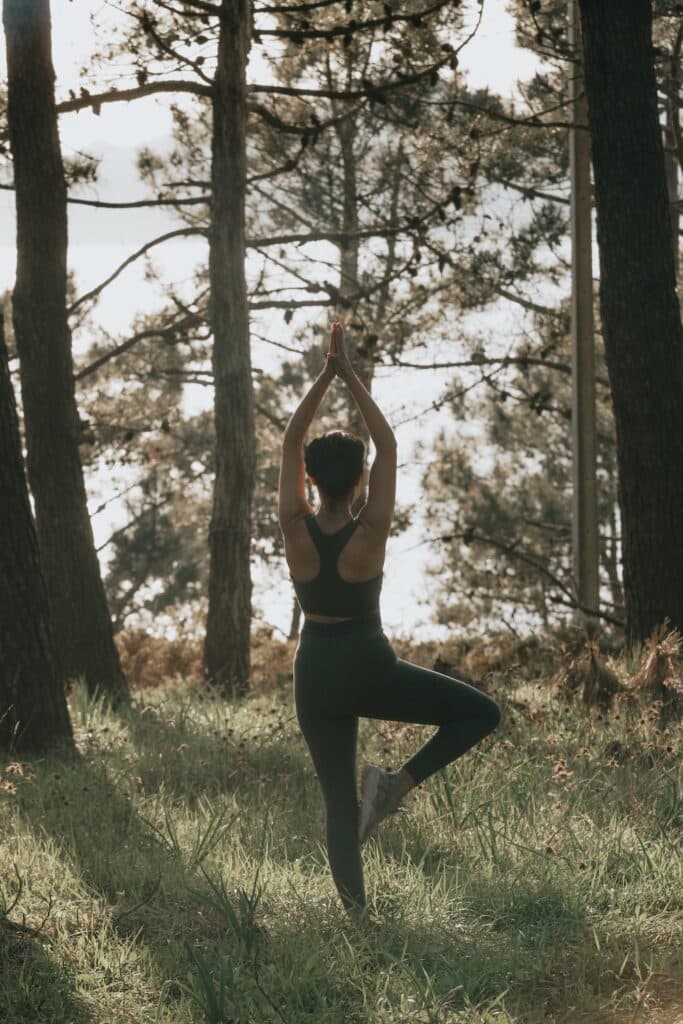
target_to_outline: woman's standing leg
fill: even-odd
[[[326,836],[329,862],[333,878],[343,904],[347,910],[364,907],[366,902],[358,831],[358,807],[356,777],[356,755],[358,728],[358,719],[354,717],[328,718],[306,716],[297,708],[298,720],[311,755],[324,797],[326,816]]]
[[[322,791],[325,807],[328,857],[333,878],[343,904],[349,910],[365,907],[365,896],[358,830],[358,802],[356,778],[356,760],[358,720],[349,707],[346,695],[346,681],[351,673],[345,656],[354,648],[349,644],[340,646],[333,637],[306,634],[302,631],[294,660],[294,695],[297,718],[310,752]]]

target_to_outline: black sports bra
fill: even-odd
[[[379,599],[383,581],[383,571],[370,580],[359,582],[349,582],[342,579],[337,572],[337,560],[341,551],[359,524],[358,519],[353,519],[332,534],[323,533],[313,515],[309,514],[305,516],[306,525],[320,556],[320,570],[314,579],[307,582],[297,581],[290,575],[298,601],[304,613],[364,619],[379,617]]]

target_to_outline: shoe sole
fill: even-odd
[[[371,832],[367,830],[372,814],[371,809],[377,796],[378,778],[377,771],[373,771],[373,765],[366,764],[362,770],[360,782],[360,817],[358,821],[358,843],[363,844],[370,838]]]
[[[377,793],[379,775],[376,771],[372,771],[373,766],[366,764],[364,767],[361,785],[361,812],[367,812],[361,816],[359,823],[359,841],[362,845],[373,833],[380,823],[378,821],[371,831],[367,831],[367,825],[371,818],[368,809],[372,807]]]

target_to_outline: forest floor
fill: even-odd
[[[485,669],[485,688],[502,704],[502,723],[490,737],[409,795],[406,810],[388,820],[363,849],[371,921],[361,930],[346,919],[332,884],[324,846],[324,811],[310,759],[296,722],[288,673],[293,647],[282,644],[248,698],[230,704],[176,681],[134,691],[132,705],[115,714],[76,686],[69,697],[79,756],[0,761],[0,1021],[4,1024],[195,1024],[422,1024],[683,1024],[683,790],[680,722],[661,723],[656,709],[620,701],[600,716],[558,692],[547,663],[525,656]],[[359,756],[394,768],[429,735],[430,728],[362,720]],[[395,646],[400,657],[430,665],[423,649]]]

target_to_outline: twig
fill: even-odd
[[[184,228],[171,231],[145,244],[125,260],[101,283],[74,301],[66,311],[70,317],[82,304],[98,296],[104,288],[108,285],[136,260],[147,253],[150,249],[170,239],[207,234],[207,230],[202,228]]]
[[[273,1008],[283,1022],[283,1024],[287,1024],[287,1020],[282,1013],[280,1009],[269,994],[263,987],[259,979],[256,957],[254,955],[251,960],[251,966],[253,970],[255,984],[259,991]]]
[[[42,931],[51,914],[54,904],[52,895],[49,896],[47,910],[42,920],[37,928],[11,921],[8,916],[16,906],[23,891],[24,884],[16,863],[12,864],[19,883],[17,891],[12,902],[0,915],[0,927],[25,935],[40,939],[52,944],[52,938]]]
[[[151,901],[151,900],[159,889],[161,880],[161,874],[160,872],[148,894],[143,897],[142,899],[132,906],[118,913],[113,915],[113,920],[118,923],[122,918],[134,912]]]
[[[2,916],[7,917],[12,911],[17,904],[23,891],[23,879],[15,862],[13,862],[13,868],[18,880],[18,888],[14,899],[8,908],[5,909]]]
[[[635,1024],[638,1015],[644,999],[649,983],[653,977],[657,976],[666,977],[671,977],[666,972],[656,971],[650,971],[645,981],[644,985],[629,1022],[629,1024]]]

